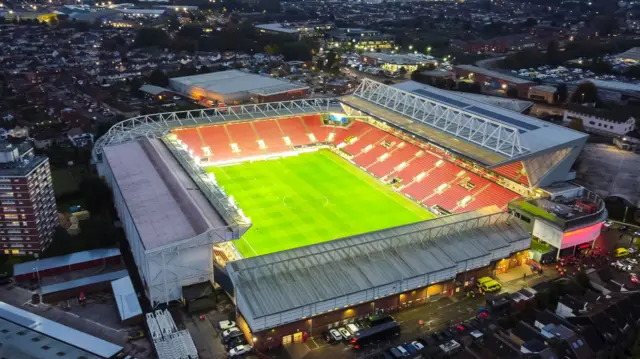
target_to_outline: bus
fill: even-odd
[[[387,322],[370,328],[362,329],[353,334],[350,344],[352,344],[354,349],[360,349],[372,343],[375,343],[381,340],[389,338],[396,335],[399,335],[400,331],[400,327],[398,323],[394,321],[390,322]]]

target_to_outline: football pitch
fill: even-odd
[[[217,182],[224,188],[227,194],[233,197],[253,225],[243,237],[233,243],[243,257],[252,257],[368,232],[416,222],[434,217],[431,213],[378,181],[329,150],[317,151],[279,159],[252,162],[220,167],[210,167],[206,170],[215,174]]]

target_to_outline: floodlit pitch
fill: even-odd
[[[206,171],[214,173],[218,182],[252,221],[253,227],[239,240],[233,243],[244,258],[266,254],[354,235],[412,223],[432,218],[432,214],[412,201],[402,196],[329,150],[315,152],[279,159],[243,163],[224,167],[209,167]]]

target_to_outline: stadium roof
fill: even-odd
[[[490,167],[498,166],[505,163],[536,156],[543,152],[572,147],[584,142],[589,135],[501,108],[483,103],[457,93],[440,89],[412,81],[405,82],[391,86],[384,85],[371,80],[365,79],[353,95],[342,98],[342,101],[370,115],[404,128],[440,145]]]
[[[36,358],[41,359],[76,358],[84,357],[88,359],[105,358],[112,358],[121,352],[123,348],[90,335],[65,326],[0,301],[0,340],[1,344],[0,353],[3,358],[11,359],[18,358]]]
[[[138,316],[143,314],[141,307],[130,277],[128,276],[112,281],[111,284],[121,321]]]
[[[222,95],[243,92],[255,93],[261,95],[270,95],[295,90],[309,89],[307,86],[270,77],[237,70],[224,71],[174,78],[171,81],[187,86],[196,88]]]
[[[49,258],[41,259],[37,261],[33,261],[16,264],[14,266],[14,276],[19,276],[36,272],[36,268],[40,271],[44,271],[50,269],[69,266],[76,264],[81,263],[117,256],[120,256],[121,252],[118,248],[104,248],[74,253],[67,255]]]
[[[175,241],[182,240],[198,235],[186,215],[181,209],[180,204],[158,170],[150,160],[140,143],[136,141],[107,147],[105,149],[105,156],[117,182],[118,189],[121,193],[132,217],[145,249],[149,250]]]
[[[529,234],[513,221],[509,222],[509,215],[494,207],[434,219],[417,223],[359,235],[290,250],[228,263],[227,267],[236,288],[239,309],[249,322],[259,318],[363,291],[373,292],[380,296],[389,295],[377,290],[383,286],[399,282],[401,287],[406,281],[419,277],[429,284],[455,278],[455,272],[473,269],[468,263],[474,262],[479,268],[509,254],[513,248],[512,243],[522,243],[518,250],[528,247]],[[452,275],[440,276],[445,270]]]
[[[128,276],[127,270],[121,270],[119,271],[104,273],[96,275],[59,283],[43,286],[40,293],[44,295],[59,292],[71,289],[104,282],[108,282]]]

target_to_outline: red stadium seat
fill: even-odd
[[[302,116],[303,121],[310,133],[312,133],[315,137],[318,142],[327,142],[329,137],[330,133],[334,132],[334,127],[328,126],[324,126],[321,119],[320,115],[313,115],[309,116]]]
[[[286,144],[284,140],[284,136],[278,125],[275,121],[271,120],[266,120],[262,121],[257,121],[253,122],[253,125],[258,134],[258,137],[263,140],[266,147],[266,151],[271,153],[278,152],[283,152],[290,151],[291,147]]]
[[[258,147],[258,137],[250,122],[244,122],[242,123],[232,123],[226,125],[232,142],[238,146],[239,150],[239,155],[244,157],[249,156],[253,156],[266,153]]]
[[[293,146],[306,145],[311,143],[304,126],[299,117],[295,117],[291,118],[280,119],[276,120],[285,136],[289,138]]]
[[[180,140],[186,144],[189,150],[193,151],[193,155],[202,158],[204,157],[202,147],[206,146],[203,142],[197,128],[186,128],[182,129],[177,129],[172,131]]]
[[[524,185],[528,187],[529,186],[529,182],[527,177],[524,173],[524,169],[521,161],[519,161],[514,163],[499,167],[494,169],[494,173],[495,172],[516,182]]]
[[[227,160],[236,157],[231,148],[231,141],[224,125],[217,125],[215,126],[207,126],[199,128],[199,130],[206,146],[210,148],[212,154],[210,157],[211,161],[216,161]]]

